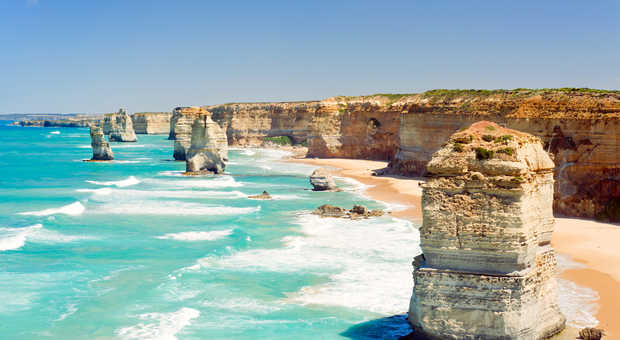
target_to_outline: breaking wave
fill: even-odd
[[[87,180],[86,182],[93,184],[104,186],[108,186],[125,187],[130,186],[141,183],[141,181],[136,178],[137,177],[131,176],[126,179],[117,181],[95,181]]]
[[[72,216],[76,216],[80,215],[85,211],[85,207],[78,201],[68,205],[63,206],[59,208],[54,208],[46,209],[39,211],[27,212],[23,212],[19,213],[20,215],[43,216],[47,216],[57,214],[63,214]]]
[[[228,236],[232,234],[233,229],[226,229],[228,230],[208,231],[196,231],[175,233],[171,233],[156,237],[156,238],[161,239],[168,239],[180,241],[211,241],[221,239]]]

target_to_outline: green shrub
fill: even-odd
[[[494,136],[490,135],[483,135],[482,138],[484,141],[489,142],[494,140],[495,138]]]
[[[281,145],[291,145],[293,144],[291,138],[287,136],[275,136],[271,137],[266,137],[265,136],[264,141],[271,142]]]
[[[513,138],[513,136],[511,135],[503,135],[499,137],[498,137],[495,138],[494,142],[497,143],[502,143],[506,144],[507,142],[512,140]]]
[[[464,148],[462,143],[455,142],[457,143],[454,143],[453,147],[453,151],[458,152],[459,152],[459,153],[464,151]]]
[[[479,147],[475,149],[476,155],[476,159],[479,160],[487,160],[493,158],[494,152],[495,151],[490,150],[480,147]]]
[[[523,183],[525,181],[522,177],[518,176],[512,177],[510,181],[516,183]]]
[[[501,153],[506,154],[512,156],[515,152],[514,148],[509,147],[505,147],[507,148],[503,148],[496,151],[499,153]]]
[[[494,131],[497,129],[493,126],[490,125],[486,127],[486,130],[490,131]]]
[[[473,136],[471,135],[467,135],[463,136],[460,136],[455,138],[454,140],[456,143],[467,144],[471,143],[473,140]]]

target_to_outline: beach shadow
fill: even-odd
[[[411,333],[412,330],[407,320],[407,314],[402,314],[373,320],[365,322],[352,326],[344,332],[340,334],[341,336],[356,340],[372,340],[377,339],[396,340]]]

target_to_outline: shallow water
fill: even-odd
[[[183,178],[184,163],[171,161],[172,143],[163,136],[139,136],[139,143],[111,143],[117,160],[109,163],[81,162],[91,156],[87,129],[62,128],[58,129],[10,127],[0,123],[0,306],[0,333],[2,339],[292,339],[395,339],[410,332],[405,316],[412,288],[411,258],[420,252],[417,225],[389,217],[356,221],[317,218],[308,212],[324,203],[350,207],[357,202],[373,208],[386,207],[361,195],[364,186],[349,179],[338,179],[345,192],[319,193],[310,191],[307,176],[314,170],[311,166],[281,162],[284,152],[258,149],[232,149],[226,176]],[[596,292],[559,279],[560,305],[572,327],[594,326]],[[266,190],[275,198],[271,202],[246,198]],[[560,256],[560,268],[577,265]]]
[[[261,150],[231,150],[227,176],[190,178],[180,176],[185,164],[171,161],[172,143],[163,136],[140,136],[136,144],[111,143],[117,160],[110,163],[81,162],[91,156],[87,129],[1,127],[0,133],[0,250],[0,332],[2,339],[257,339],[335,339],[394,338],[410,332],[404,318],[383,318],[406,312],[412,286],[410,259],[419,251],[417,230],[410,222],[386,217],[371,220],[351,221],[318,218],[307,213],[324,202],[348,207],[357,202],[375,209],[383,206],[360,195],[361,186],[349,181],[340,181],[347,191],[335,193],[310,192],[307,177],[314,167],[281,162],[284,152]],[[251,200],[246,197],[266,190],[274,196],[272,201]]]

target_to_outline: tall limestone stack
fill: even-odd
[[[105,136],[101,127],[95,125],[91,125],[90,128],[91,144],[93,152],[93,156],[91,160],[96,161],[102,161],[113,160],[114,158],[110,145],[105,139]]]
[[[504,128],[494,123],[483,121],[452,135],[447,143],[434,154],[427,167],[429,179],[423,186],[423,224],[421,228],[421,245],[424,255],[423,262],[419,257],[414,263],[414,289],[408,318],[416,333],[431,339],[507,339],[532,340],[549,338],[564,329],[565,320],[557,305],[556,264],[554,252],[550,245],[554,224],[552,212],[554,163],[543,149],[539,139],[531,135]]]
[[[132,120],[125,109],[121,108],[117,113],[106,114],[104,118],[104,133],[107,129],[109,132],[109,140],[119,142],[136,142],[137,138],[134,130]]]
[[[186,160],[186,154],[191,145],[192,126],[196,118],[202,114],[207,114],[208,111],[202,107],[178,107],[173,110],[173,115],[171,119],[171,122],[169,139],[174,140],[174,151],[173,156],[175,160],[182,161]]]
[[[225,163],[228,159],[228,148],[226,132],[217,123],[212,120],[210,112],[205,110],[196,116],[192,124],[191,137],[191,144],[186,153],[186,174],[195,174],[212,173],[219,174],[223,172],[226,165]]]

